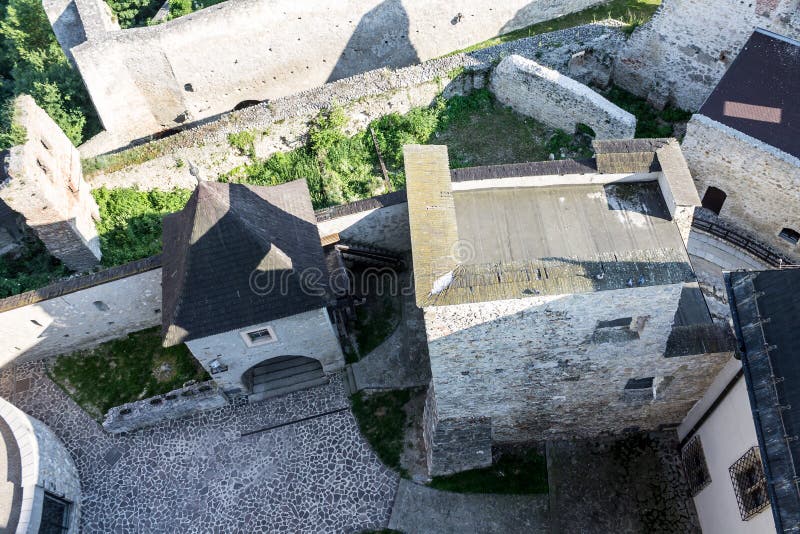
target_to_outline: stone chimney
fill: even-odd
[[[14,101],[14,122],[26,131],[26,142],[11,148],[5,158],[4,171],[0,177],[0,197],[9,207],[23,216],[27,225],[33,229],[52,255],[58,258],[69,268],[76,271],[84,271],[96,266],[101,257],[98,235],[94,220],[99,220],[98,206],[91,195],[90,188],[83,178],[79,152],[51,118],[38,106],[30,96],[22,95]]]

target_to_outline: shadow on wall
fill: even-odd
[[[363,16],[337,62],[327,81],[328,83],[371,70],[385,67],[392,68],[399,68],[419,63],[420,59],[409,37],[409,17],[400,0],[385,0]],[[383,39],[375,38],[383,35]]]
[[[525,27],[530,25],[542,18],[542,1],[533,1],[517,11],[513,18],[506,22],[500,30],[498,35],[502,35]],[[546,18],[552,19],[570,12],[570,10],[566,10],[559,15],[552,15]]]

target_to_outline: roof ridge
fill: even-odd
[[[177,290],[178,297],[172,310],[169,319],[169,325],[174,326],[175,320],[179,314],[183,300],[183,289],[188,276],[191,259],[190,258],[191,254],[186,253],[183,257],[184,268],[181,273],[181,277],[177,284],[178,292]],[[196,214],[199,201],[199,191],[200,183],[192,194],[184,207],[181,211],[170,215],[177,217],[185,217],[187,208],[191,209],[191,217],[193,222],[188,240],[185,244],[187,248],[187,252],[194,234]],[[181,341],[173,339],[173,336],[169,327],[164,334],[164,338],[163,345],[168,346],[177,344]],[[165,266],[162,260],[162,273]],[[162,291],[162,301],[163,299],[163,289]]]

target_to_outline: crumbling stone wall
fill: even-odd
[[[488,3],[477,0],[446,1],[442,0],[355,0],[321,3],[308,0],[232,0],[156,26],[95,34],[85,31],[87,41],[70,49],[106,129],[130,140],[230,110],[240,103],[275,98],[381,67],[399,68],[446,54],[503,33],[598,4],[603,0],[565,0],[558,2],[543,0],[504,0]],[[58,9],[47,10],[52,23],[58,22]],[[85,26],[84,11],[79,9],[80,16],[72,19]],[[59,33],[79,34],[78,29]]]
[[[14,120],[26,131],[26,143],[11,148],[7,157],[5,181],[0,173],[0,198],[8,207],[24,216],[26,224],[32,228],[53,256],[57,257],[69,268],[78,271],[90,269],[97,264],[101,256],[99,240],[94,221],[99,219],[98,207],[83,177],[79,153],[66,136],[42,109],[38,107],[30,96],[22,95],[15,100]]]
[[[442,474],[464,468],[462,462],[454,463],[449,459],[475,457],[472,442],[483,448],[476,432],[486,433],[486,421],[474,426],[474,417],[489,418],[492,441],[501,443],[618,434],[630,428],[655,429],[663,425],[678,425],[731,354],[727,353],[671,357],[664,356],[683,285],[673,284],[557,296],[538,296],[522,299],[426,308],[425,315],[435,396],[436,411],[426,412],[426,439],[432,446],[432,474]],[[628,379],[654,377],[653,387],[645,390],[625,390]],[[603,333],[602,321],[609,321],[629,317],[633,326]],[[449,437],[463,434],[472,438],[453,440]]]
[[[716,187],[728,194],[720,213],[721,219],[743,229],[747,233],[758,236],[759,240],[800,263],[800,246],[777,236],[784,227],[800,232],[800,160],[778,149],[702,115],[695,114],[690,121],[682,147],[699,193],[703,195],[708,187]]]
[[[636,126],[636,117],[615,105],[588,87],[552,69],[520,56],[513,55],[504,59],[494,70],[491,76],[491,89],[500,102],[510,106],[517,112],[530,116],[552,127],[559,128],[570,133],[575,132],[577,124],[582,123],[592,128],[598,138],[615,139],[633,138]]]
[[[632,92],[647,97],[658,106],[670,101],[685,109],[697,110],[714,88],[755,28],[760,27],[794,38],[800,37],[800,0],[735,1],[731,0],[664,0],[661,7],[652,20],[635,31],[615,61],[613,78],[615,83]]]

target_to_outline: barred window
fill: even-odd
[[[770,505],[767,493],[765,476],[758,446],[750,449],[729,468],[732,483],[736,496],[742,520],[748,520]]]
[[[710,484],[711,480],[706,461],[701,441],[699,435],[695,435],[684,447],[681,453],[684,468],[692,497],[696,495],[703,489]]]

